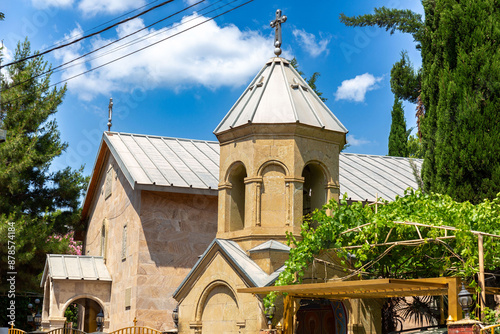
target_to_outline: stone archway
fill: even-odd
[[[78,304],[78,324],[77,328],[85,332],[89,333],[97,331],[97,327],[96,318],[97,314],[102,310],[104,313],[104,309],[102,305],[93,299],[85,297],[81,297],[73,300],[67,303],[65,308],[63,312],[65,312],[69,305],[74,304]]]
[[[200,301],[200,307],[197,313],[197,319],[201,324],[203,333],[238,334],[238,329],[237,322],[240,316],[238,301],[233,291],[229,286],[222,282],[213,282],[205,291]]]

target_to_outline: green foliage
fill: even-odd
[[[406,51],[401,51],[401,60],[394,64],[391,70],[391,89],[395,96],[399,99],[408,101],[412,103],[417,103],[418,96],[420,95],[420,89],[421,73],[416,71],[410,61]]]
[[[0,12],[0,20],[4,20],[5,16],[4,13]]]
[[[77,328],[78,324],[78,309],[79,305],[75,303],[76,304],[71,304],[67,307],[65,311],[64,316],[65,317],[67,322],[72,322],[73,326],[73,328]]]
[[[16,218],[14,213],[9,216],[3,215],[0,216],[0,264],[3,268],[8,268],[9,255],[15,259],[15,267],[17,272],[16,289],[17,293],[26,292],[36,292],[40,290],[39,286],[45,263],[47,253],[64,254],[76,254],[71,238],[53,237],[53,228],[56,214],[52,215],[46,215],[38,219],[32,219],[26,216],[20,218]],[[12,241],[15,245],[15,252],[9,254],[9,248],[12,244]],[[4,294],[8,287],[5,283],[0,290],[0,294]],[[9,227],[14,227],[15,231],[14,235],[8,233]],[[4,282],[7,275],[6,271],[2,271],[1,275]]]
[[[405,54],[394,66],[391,77],[391,86],[396,95],[413,100],[417,96],[417,114],[419,118],[419,131],[425,156],[422,172],[425,188],[431,191],[450,195],[454,200],[478,203],[485,198],[493,199],[500,190],[500,119],[497,114],[500,109],[500,55],[498,48],[500,37],[500,8],[496,0],[423,0],[425,22],[419,15],[407,10],[388,9],[384,7],[376,9],[374,14],[351,17],[341,16],[341,21],[350,26],[380,26],[392,33],[396,31],[412,34],[421,52],[422,60],[422,71],[415,72]],[[420,86],[422,94],[416,95]]]
[[[406,128],[406,123],[404,115],[404,110],[401,102],[396,96],[394,103],[391,113],[392,120],[388,143],[388,156],[406,157],[408,154],[408,136],[409,134]]]
[[[60,156],[67,146],[61,139],[54,116],[66,92],[66,87],[50,89],[50,74],[45,74],[37,78],[29,80],[39,74],[47,71],[51,67],[40,57],[26,62],[22,62],[8,67],[6,76],[1,78],[1,90],[0,119],[3,129],[7,130],[7,140],[0,144],[0,251],[0,267],[7,268],[7,259],[5,226],[9,221],[16,225],[16,264],[18,275],[24,279],[19,281],[19,290],[35,291],[40,289],[38,276],[43,270],[46,253],[63,253],[68,250],[67,241],[54,239],[48,243],[48,236],[55,234],[63,235],[79,227],[80,216],[79,201],[86,187],[87,179],[82,174],[83,169],[75,170],[68,168],[57,171],[51,170],[51,164],[56,157]],[[15,54],[15,61],[31,55],[29,41],[18,44]]]
[[[346,196],[338,203],[331,201],[320,210],[316,210],[309,219],[302,224],[301,239],[296,239],[292,234],[288,234],[289,242],[295,246],[291,249],[289,258],[285,264],[285,268],[274,285],[287,285],[301,282],[306,269],[315,256],[326,250],[334,251],[349,271],[349,278],[353,275],[378,278],[419,278],[445,276],[460,276],[474,284],[473,277],[478,273],[478,258],[477,237],[472,234],[471,230],[499,234],[500,194],[493,200],[487,200],[476,205],[467,202],[461,203],[452,200],[449,196],[410,190],[402,197],[378,207],[377,214],[371,207],[356,203],[348,205]],[[485,269],[490,270],[500,266],[500,239],[485,237],[484,242]],[[438,240],[435,238],[445,236],[445,230],[428,227],[419,227],[419,231],[414,226],[394,223],[406,221],[432,226],[452,226],[458,230],[446,233],[455,235],[454,239]],[[265,305],[272,304],[277,294],[273,293],[266,297]],[[424,240],[404,245],[403,240],[418,240],[420,233]],[[369,245],[384,244],[398,241],[398,245],[391,244],[376,246]],[[311,228],[312,221],[317,222],[315,229]],[[350,230],[366,224],[358,230]]]
[[[419,159],[423,159],[424,158],[424,154],[423,147],[420,140],[417,136],[411,135],[409,135],[407,143],[407,149],[408,157],[413,158]]]
[[[498,49],[500,38],[500,8],[497,2],[492,0],[472,0],[462,1],[443,0],[423,3],[426,13],[426,34],[422,44],[423,75],[422,80],[422,100],[425,107],[425,115],[421,122],[422,139],[425,152],[425,158],[423,168],[423,178],[426,188],[432,191],[448,194],[458,201],[470,201],[477,204],[485,198],[494,198],[496,193],[500,191],[500,56]]]
[[[377,26],[381,28],[384,28],[392,34],[396,31],[413,34],[415,41],[420,41],[423,32],[423,28],[422,16],[410,10],[389,9],[384,7],[374,9],[374,14],[369,14],[351,17],[346,16],[343,12],[340,15],[340,21],[347,26],[359,27],[370,26]]]
[[[295,57],[289,61],[293,68],[297,71],[299,75],[301,75],[311,88],[322,101],[325,102],[327,101],[327,98],[323,97],[323,93],[319,91],[316,85],[316,81],[320,75],[320,73],[318,72],[314,72],[310,78],[308,79],[305,77],[303,72],[299,69],[298,64],[298,63]]]

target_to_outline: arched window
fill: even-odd
[[[323,171],[319,165],[311,163],[304,167],[302,174],[302,177],[304,177],[303,192],[303,215],[307,215],[311,213],[316,209],[320,209],[326,202],[326,188],[325,190],[326,180]]]
[[[283,164],[271,162],[267,164],[262,170],[262,175],[263,179],[261,191],[261,225],[264,227],[279,227],[285,225],[287,216],[286,190],[286,186],[285,182],[286,172]]]
[[[231,185],[231,193],[230,200],[231,198],[230,209],[230,231],[235,231],[244,229],[245,215],[245,185],[244,180],[247,175],[244,165],[241,164],[233,168],[229,177],[229,181]]]
[[[106,260],[106,256],[107,240],[106,221],[107,220],[104,220],[102,225],[101,232],[101,255],[104,259],[105,262]]]

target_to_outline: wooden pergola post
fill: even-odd
[[[460,288],[460,278],[456,277],[446,279],[448,280],[448,315],[455,321],[461,320],[463,318],[462,314],[462,310],[458,302],[458,295]]]
[[[293,297],[288,294],[284,298],[284,305],[283,326],[283,334],[293,334],[293,328],[294,306],[294,302]]]

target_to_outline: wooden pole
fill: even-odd
[[[453,321],[457,321],[463,318],[462,314],[462,310],[459,305],[458,301],[458,297],[460,282],[460,278],[456,277],[448,278],[448,310],[449,318]]]
[[[293,332],[293,325],[294,307],[294,303],[293,299],[290,295],[286,295],[284,298],[284,310],[283,329],[283,333],[286,334],[292,334]]]
[[[484,317],[483,316],[483,313],[485,306],[486,291],[485,286],[484,263],[484,258],[483,239],[483,235],[479,233],[478,237],[479,259],[479,275],[478,279],[480,288],[481,289],[480,300],[480,318]]]

